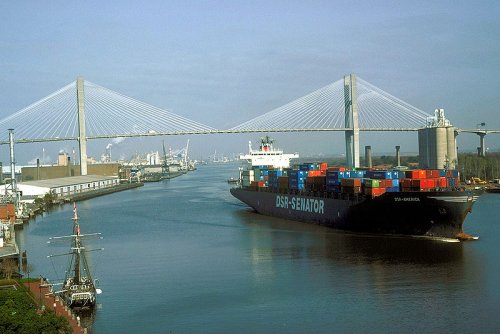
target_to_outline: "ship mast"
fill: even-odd
[[[79,226],[77,213],[76,208],[76,203],[74,203],[73,214],[74,230],[73,228],[74,239],[74,243],[73,252],[75,256],[75,267],[74,271],[75,275],[73,280],[74,284],[79,284],[80,280],[80,252],[81,248],[80,239],[80,230]]]

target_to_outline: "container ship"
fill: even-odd
[[[259,150],[252,150],[250,143],[249,153],[239,157],[251,164],[249,168],[240,172],[240,183],[229,191],[232,195],[261,214],[297,221],[318,224],[346,231],[368,234],[415,236],[455,240],[468,240],[477,238],[464,233],[463,226],[466,217],[481,193],[460,188],[458,171],[442,169],[424,170],[400,170],[348,169],[341,167],[330,167],[325,163],[304,163],[290,169],[290,159],[298,158],[298,154],[286,155],[280,150],[273,149],[273,141],[266,137],[261,139]]]

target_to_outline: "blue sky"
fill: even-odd
[[[464,128],[475,127],[477,123],[486,122],[488,128],[500,129],[500,79],[500,3],[496,1],[140,1],[81,1],[5,1],[0,4],[0,119],[8,116],[73,81],[79,75],[92,82],[123,94],[217,128],[228,128],[271,110],[352,73],[397,97],[429,113],[443,107],[452,124]],[[276,134],[280,147],[302,153],[341,153],[345,148],[340,134],[305,134],[292,136]],[[240,152],[246,150],[248,140],[257,140],[260,134],[190,137],[194,158],[206,156],[211,152]],[[403,151],[417,152],[417,134],[386,134],[362,135],[361,145],[372,145],[375,152],[392,152],[394,144],[401,144]],[[160,150],[163,138],[173,148],[184,144],[188,137],[168,137],[151,140],[127,140],[115,148],[117,153],[126,156],[136,151]],[[16,154],[21,164],[42,153],[40,144],[31,146],[17,145]],[[478,136],[462,134],[458,139],[459,149],[472,150],[478,145]],[[58,149],[70,150],[76,143],[46,144],[54,159]],[[489,150],[500,150],[500,135],[486,136]],[[108,143],[96,142],[91,145],[92,155],[99,155]],[[0,147],[0,160],[8,161],[7,147]]]

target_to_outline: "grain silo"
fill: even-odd
[[[419,153],[419,162],[420,168],[439,169],[444,168],[451,169],[455,169],[457,164],[456,133],[455,129],[445,117],[444,114],[444,109],[436,109],[435,116],[428,121],[426,127],[418,131]]]

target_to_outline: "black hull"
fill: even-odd
[[[374,198],[362,195],[335,194],[338,198],[315,196],[304,194],[287,194],[272,192],[265,189],[259,190],[239,188],[232,188],[230,194],[262,214],[292,220],[323,225],[338,229],[355,232],[374,234],[406,235],[445,238],[460,238],[464,235],[462,226],[467,214],[471,211],[473,204],[478,197],[476,193],[456,191],[434,192],[401,192],[387,193]]]

